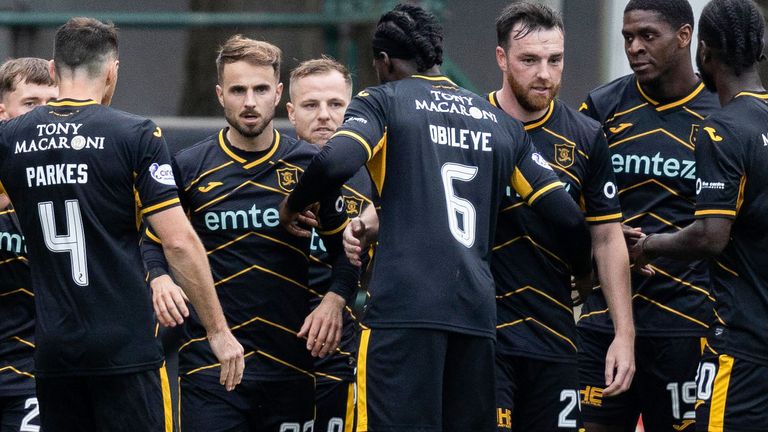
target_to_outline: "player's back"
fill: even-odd
[[[717,302],[715,331],[708,341],[714,349],[763,364],[768,364],[768,322],[762,318],[768,313],[768,254],[765,249],[768,242],[768,129],[768,93],[744,93],[737,94],[734,100],[708,118],[700,135],[701,154],[697,154],[697,162],[700,167],[700,177],[697,181],[698,199],[695,216],[733,218],[730,240],[723,252],[712,261],[713,292]]]
[[[547,165],[541,158],[535,159],[530,151],[530,143],[519,122],[510,119],[482,98],[457,86],[445,77],[415,76],[362,91],[347,111],[345,124],[337,134],[356,135],[372,148],[368,168],[381,199],[379,240],[370,287],[371,298],[365,324],[375,327],[418,327],[444,329],[472,334],[493,336],[495,327],[494,287],[489,267],[490,246],[500,202],[510,178],[523,186],[521,195],[531,200],[541,186],[558,183],[552,174],[526,179],[522,169],[513,171],[525,150],[530,164]]]
[[[161,131],[148,120],[112,109],[92,101],[61,100],[39,108],[6,124],[0,138],[0,178],[14,203],[26,237],[32,272],[32,283],[36,291],[37,329],[36,369],[43,375],[100,374],[137,371],[157,367],[163,359],[155,337],[155,328],[148,288],[143,278],[136,221],[136,200],[141,200],[142,214],[147,215],[176,204],[178,200]]]

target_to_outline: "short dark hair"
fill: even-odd
[[[15,91],[18,84],[23,82],[28,84],[32,84],[44,86],[52,86],[56,85],[49,73],[48,66],[48,61],[38,58],[27,57],[7,60],[0,67],[0,103],[3,100],[6,94]]]
[[[258,66],[266,66],[272,68],[276,78],[279,80],[282,52],[279,47],[267,42],[248,38],[240,34],[236,34],[231,37],[220,47],[216,61],[218,77],[220,83],[223,74],[224,66],[235,62],[244,61],[251,65]]]
[[[393,58],[400,58],[414,61],[420,73],[443,63],[443,30],[435,16],[419,6],[404,4],[398,4],[394,9],[384,14],[380,19],[375,30],[373,44],[374,56],[383,51]]]
[[[57,29],[55,36],[54,51],[54,61],[56,72],[60,73],[62,66],[71,69],[86,68],[90,76],[96,76],[102,72],[102,66],[107,57],[118,57],[118,41],[117,28],[110,22],[104,23],[96,19],[85,17],[74,17]]]
[[[506,6],[496,20],[496,28],[498,45],[507,51],[509,43],[509,37],[516,25],[521,24],[519,31],[512,38],[519,39],[523,38],[533,31],[541,30],[558,29],[564,32],[564,25],[560,14],[545,5],[525,2],[516,2]]]
[[[352,79],[351,74],[347,68],[342,64],[330,57],[323,55],[322,57],[308,60],[302,62],[290,72],[289,90],[294,87],[295,83],[301,79],[310,76],[327,74],[335,71],[341,74],[347,86],[351,89],[352,85]]]
[[[738,77],[744,69],[749,68],[763,59],[765,23],[759,8],[750,0],[712,0],[704,8],[701,15],[699,25],[699,39],[715,50],[715,54],[722,62],[730,67]]]
[[[690,25],[693,29],[694,23],[694,18],[691,6],[687,0],[630,0],[626,6],[624,12],[625,14],[631,11],[638,10],[642,10],[655,12],[659,15],[661,19],[668,23],[672,28],[676,30],[686,24]]]

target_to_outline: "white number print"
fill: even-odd
[[[710,399],[712,392],[712,388],[716,373],[716,367],[714,363],[704,362],[699,364],[696,380],[698,384],[698,399],[706,401]]]
[[[60,235],[56,231],[53,202],[38,202],[39,215],[46,247],[53,252],[67,252],[70,256],[72,276],[75,283],[80,286],[87,286],[89,282],[87,264],[85,239],[79,203],[77,200],[66,200],[65,205],[65,211],[67,230],[67,235]]]
[[[343,432],[344,427],[344,423],[342,419],[338,417],[334,417],[329,420],[327,430],[329,432]]]
[[[476,210],[471,202],[463,198],[456,196],[453,185],[453,180],[466,182],[473,179],[478,172],[478,168],[474,166],[469,166],[453,163],[447,163],[442,166],[441,173],[446,201],[450,231],[456,240],[467,248],[471,248],[475,241],[476,233]],[[461,224],[459,221],[459,215],[462,219]]]
[[[681,387],[677,382],[670,383],[665,387],[671,394],[672,413],[676,420],[681,420],[681,405],[684,404],[692,407],[696,402],[696,383],[692,381],[684,382]],[[682,419],[695,419],[695,413],[692,409],[691,411],[687,411],[682,415]]]
[[[569,402],[561,411],[558,417],[558,428],[573,428],[577,427],[577,420],[574,418],[568,418],[576,407],[579,400],[577,391],[571,389],[561,390],[560,398],[560,402],[565,402],[568,398]]]
[[[34,407],[22,420],[19,431],[22,432],[40,432],[40,426],[31,424],[32,420],[39,416],[39,407],[37,399],[33,397],[26,400],[25,403],[25,409],[29,409],[33,404]]]
[[[303,428],[299,423],[282,423],[280,426],[279,432],[313,432],[314,428],[314,420],[311,420],[303,424]]]

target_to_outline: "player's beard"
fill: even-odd
[[[530,112],[535,112],[545,109],[556,96],[558,94],[561,83],[554,84],[550,82],[537,82],[534,84],[544,84],[550,87],[549,91],[547,95],[535,95],[531,93],[531,86],[526,86],[516,80],[513,74],[509,74],[507,77],[508,82],[515,97],[522,108]]]
[[[240,123],[240,116],[247,114],[259,114],[253,110],[246,110],[237,114],[233,114],[230,110],[225,110],[225,118],[229,125],[233,128],[241,135],[246,138],[254,138],[260,135],[266,127],[274,118],[274,107],[270,112],[260,116],[258,122],[252,125],[247,125]]]

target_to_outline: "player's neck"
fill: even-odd
[[[674,100],[682,98],[688,95],[699,81],[699,77],[694,72],[689,60],[687,64],[676,68],[671,71],[666,75],[661,77],[653,82],[647,83],[642,83],[643,90],[651,97],[658,100]]]
[[[731,102],[736,95],[742,92],[759,93],[766,91],[761,81],[758,71],[755,67],[742,71],[738,77],[723,66],[720,67],[724,70],[716,75],[715,83],[721,106],[724,106]]]
[[[59,84],[59,90],[58,99],[91,100],[102,103],[105,98],[106,93],[106,89],[102,83],[96,82],[89,82],[82,80],[61,80]]]
[[[262,133],[255,137],[245,137],[232,127],[228,128],[227,133],[227,139],[231,145],[241,150],[253,152],[263,151],[269,149],[273,142],[274,136],[273,122],[270,122],[265,128]]]
[[[496,97],[501,109],[514,118],[524,123],[536,120],[542,117],[547,111],[550,104],[541,110],[535,111],[529,111],[522,107],[513,93],[507,82],[504,82],[502,89],[497,92]]]

